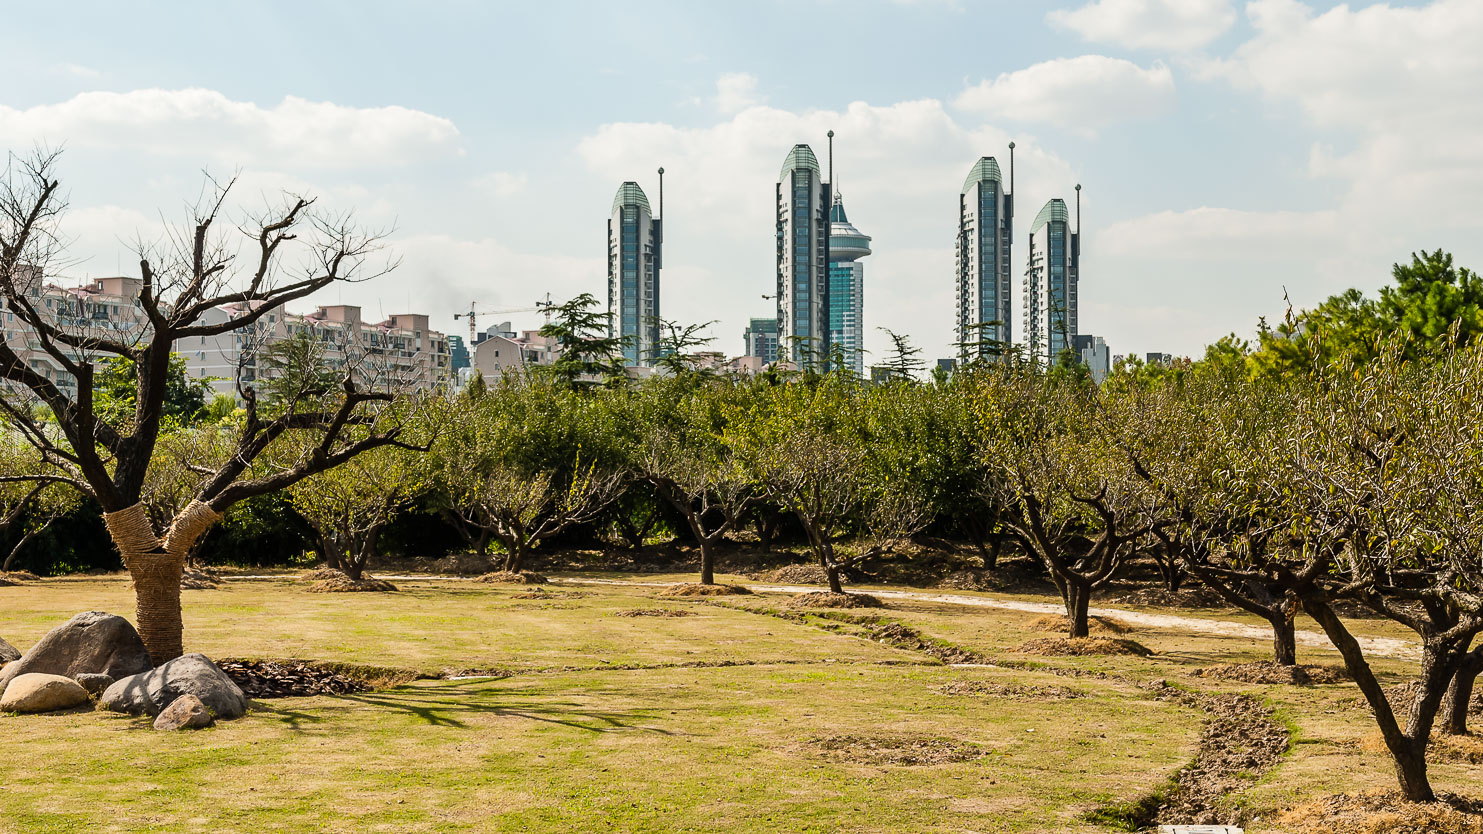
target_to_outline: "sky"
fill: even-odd
[[[71,248],[64,280],[129,273],[134,241],[160,242],[166,225],[184,220],[207,175],[239,178],[228,213],[239,220],[286,191],[317,196],[320,207],[384,230],[399,267],[373,281],[331,288],[311,301],[360,304],[368,318],[423,311],[444,331],[467,333],[456,311],[530,308],[543,297],[606,296],[606,225],[614,191],[634,179],[657,201],[657,167],[666,168],[662,316],[683,323],[708,323],[714,349],[740,354],[747,318],[775,314],[773,199],[779,168],[793,143],[810,143],[822,160],[833,129],[835,181],[853,223],[875,239],[864,269],[867,363],[887,352],[884,328],[907,334],[928,358],[952,355],[957,200],[965,175],[979,156],[996,156],[1007,169],[1008,142],[1016,142],[1016,269],[1035,213],[1048,199],[1082,193],[1081,331],[1105,337],[1113,353],[1196,355],[1227,332],[1250,338],[1259,324],[1353,286],[1370,292],[1390,281],[1390,265],[1423,248],[1453,251],[1462,265],[1483,267],[1483,57],[1483,1],[1345,4],[1291,0],[984,0],[753,0],[743,3],[650,2],[604,3],[345,2],[167,3],[26,4],[10,10],[0,72],[17,82],[0,89],[0,146],[22,155],[39,146],[64,150],[57,172],[70,205],[62,227]],[[481,316],[534,329],[539,313]]]

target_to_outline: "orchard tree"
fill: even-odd
[[[289,489],[292,506],[316,531],[329,567],[343,572],[352,580],[360,581],[369,562],[376,552],[379,536],[383,529],[426,492],[429,484],[428,465],[421,450],[387,446],[369,451],[338,467],[302,480]]]
[[[400,426],[378,418],[379,406],[393,398],[346,373],[333,388],[306,387],[268,415],[260,411],[255,390],[243,383],[238,391],[247,405],[227,456],[202,474],[193,495],[165,526],[151,519],[142,499],[166,418],[173,349],[180,339],[250,333],[267,314],[329,286],[380,274],[365,263],[381,247],[378,234],[359,232],[348,219],[320,212],[312,200],[292,195],[258,213],[227,224],[222,218],[232,186],[211,181],[186,223],[165,236],[160,247],[141,246],[131,287],[141,324],[123,331],[42,304],[42,285],[65,258],[65,234],[60,225],[65,207],[54,154],[42,152],[24,160],[12,157],[0,183],[0,299],[34,349],[22,349],[17,342],[0,343],[0,410],[26,441],[37,447],[53,474],[100,504],[106,526],[134,581],[139,632],[156,664],[182,654],[181,578],[189,550],[226,509],[243,499],[279,490],[373,448],[397,442]],[[99,417],[95,389],[108,360],[127,359],[135,368],[133,411],[117,421]],[[268,469],[254,464],[285,439],[304,451]],[[222,308],[238,311],[224,319],[215,314]],[[40,358],[58,371],[44,370]]]

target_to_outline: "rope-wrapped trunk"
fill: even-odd
[[[187,556],[192,546],[221,516],[206,504],[193,499],[176,517],[163,539],[157,536],[141,504],[135,504],[122,510],[104,514],[104,522],[132,577],[136,595],[136,616],[139,633],[156,666],[183,654],[183,625],[180,598],[182,576]]]

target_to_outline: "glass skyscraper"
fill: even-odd
[[[776,189],[777,302],[779,338],[779,358],[792,362],[796,367],[817,366],[829,355],[829,281],[828,272],[830,188],[822,179],[818,161],[808,144],[794,145],[785,159]]]
[[[1069,214],[1063,200],[1057,198],[1049,201],[1036,216],[1029,238],[1028,263],[1024,283],[1024,320],[1029,357],[1037,361],[1052,365],[1063,352],[1074,345],[1078,329],[1078,293],[1079,233],[1071,230]]]
[[[626,365],[653,365],[659,341],[661,244],[662,240],[662,220],[653,218],[646,195],[636,182],[624,182],[615,196],[608,224],[608,303],[612,335],[624,339],[623,356]]]
[[[746,355],[759,357],[764,364],[770,364],[778,360],[778,321],[774,318],[753,318],[744,332]]]
[[[956,245],[957,282],[956,287],[957,316],[955,329],[962,360],[992,356],[1012,342],[1012,308],[1011,256],[1013,197],[1005,188],[996,158],[986,156],[977,161],[971,169],[960,192],[959,223]]]
[[[828,340],[830,352],[838,348],[843,353],[846,365],[858,377],[864,373],[863,344],[863,264],[860,259],[870,254],[870,236],[862,234],[847,218],[840,195],[836,192],[830,212],[828,305],[829,309]]]

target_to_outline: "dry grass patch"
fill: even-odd
[[[542,585],[548,582],[546,576],[530,571],[495,571],[478,576],[478,581],[487,583],[500,584],[511,584]]]
[[[825,591],[799,593],[788,602],[788,608],[838,608],[842,609],[883,608],[884,604],[878,598],[862,593],[836,593]]]
[[[821,567],[814,565],[801,564],[790,565],[762,574],[761,578],[766,581],[796,584],[827,584],[828,578],[826,571]]]
[[[660,596],[671,597],[704,597],[734,595],[745,595],[753,593],[750,589],[739,585],[688,583],[680,583],[668,587],[660,592]]]
[[[1322,665],[1298,665],[1288,666],[1269,661],[1224,665],[1197,669],[1192,673],[1197,676],[1220,680],[1258,684],[1292,685],[1301,686],[1342,683],[1353,680],[1347,670],[1340,666]]]
[[[1142,657],[1152,656],[1153,652],[1145,646],[1132,640],[1094,637],[1084,638],[1040,638],[1028,641],[1014,650],[1018,653],[1045,656],[1132,655]]]
[[[1088,629],[1091,634],[1116,635],[1123,635],[1133,631],[1132,627],[1115,619],[1091,615],[1088,619]],[[1070,628],[1070,622],[1068,618],[1060,615],[1046,615],[1030,621],[1025,626],[1028,630],[1044,632],[1067,632]]]
[[[694,612],[686,610],[662,608],[635,608],[621,610],[613,612],[613,616],[622,617],[680,617],[693,616]]]
[[[920,735],[868,735],[842,734],[812,739],[809,744],[819,755],[833,762],[870,765],[929,766],[971,761],[990,755],[992,751],[977,745],[944,738]]]
[[[1284,813],[1277,820],[1280,830],[1294,834],[1483,834],[1483,812],[1478,803],[1445,793],[1439,796],[1440,801],[1431,803],[1410,803],[1394,791],[1353,795],[1341,794],[1299,805]]]
[[[510,599],[523,600],[575,599],[583,598],[589,595],[585,592],[577,591],[552,591],[540,585],[530,590],[512,595]]]
[[[1427,758],[1429,762],[1461,764],[1483,764],[1483,740],[1474,735],[1453,735],[1434,733],[1428,743]],[[1358,747],[1368,753],[1389,760],[1390,754],[1379,731],[1368,734],[1359,740]]]

